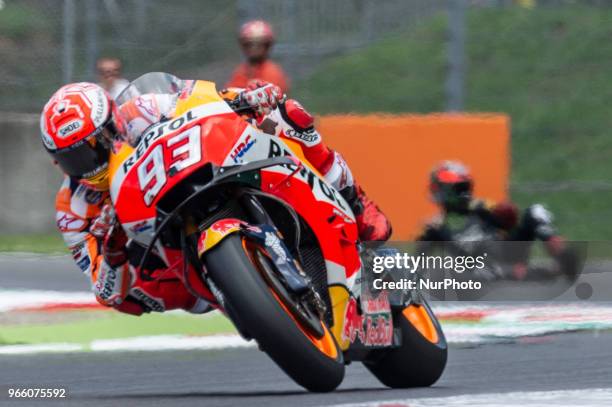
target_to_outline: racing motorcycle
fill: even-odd
[[[346,364],[359,360],[385,385],[396,388],[432,385],[442,375],[447,359],[447,344],[439,323],[424,299],[414,292],[396,298],[385,292],[364,295],[362,288],[362,256],[354,214],[344,199],[305,158],[299,144],[287,138],[272,136],[250,124],[241,115],[254,113],[240,99],[231,106],[219,96],[213,82],[184,81],[166,73],[149,73],[132,82],[116,101],[121,104],[145,94],[167,94],[176,97],[175,113],[147,129],[135,143],[121,145],[110,159],[111,197],[119,220],[131,240],[130,247],[139,246],[144,250],[138,272],[144,280],[162,279],[166,273],[176,274],[191,292],[213,304],[231,320],[242,337],[255,341],[286,374],[309,391],[325,392],[335,389],[343,380]],[[163,262],[165,268],[146,267],[153,260]]]

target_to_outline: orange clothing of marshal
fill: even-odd
[[[272,83],[280,87],[284,93],[288,93],[289,89],[289,81],[283,69],[277,64],[269,60],[264,60],[263,62],[254,65],[247,62],[240,63],[234,71],[231,78],[226,86],[229,87],[245,88],[251,81],[257,80],[261,80]]]

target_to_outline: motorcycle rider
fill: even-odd
[[[56,217],[57,225],[79,268],[91,279],[93,292],[100,303],[134,315],[152,311],[161,311],[180,308],[197,314],[211,309],[208,302],[191,294],[177,277],[171,277],[149,281],[141,281],[133,270],[139,263],[140,250],[127,250],[127,237],[121,226],[116,222],[109,196],[108,163],[110,151],[122,142],[134,142],[146,127],[172,115],[173,103],[169,95],[142,95],[120,106],[98,85],[91,83],[76,83],[62,86],[46,103],[41,116],[41,135],[44,146],[66,175],[56,198]],[[348,166],[341,155],[326,146],[313,125],[314,118],[296,101],[285,97],[277,86],[267,83],[257,82],[244,89],[229,89],[219,93],[230,105],[239,97],[255,110],[254,123],[269,133],[289,138],[301,144],[306,157],[347,200],[355,213],[361,240],[388,240],[392,229],[385,216],[354,181]],[[154,269],[164,268],[164,263],[154,261],[150,266]]]
[[[498,240],[528,242],[538,240],[542,241],[552,257],[557,258],[563,254],[566,246],[563,239],[554,228],[552,215],[542,204],[533,204],[525,209],[519,219],[518,210],[515,204],[508,202],[492,203],[473,197],[473,179],[467,167],[458,161],[445,161],[434,167],[430,174],[430,193],[433,201],[440,207],[441,216],[428,224],[422,234],[417,240],[425,242],[453,241],[452,224],[472,218],[480,221],[486,227],[496,231]],[[524,279],[527,274],[527,267],[524,262],[520,261],[513,266],[512,274],[515,279]]]
[[[242,88],[246,87],[253,81],[259,80],[273,83],[279,87],[283,93],[289,93],[289,80],[287,76],[280,65],[271,60],[270,53],[275,40],[275,36],[270,24],[262,20],[254,20],[247,22],[241,26],[238,38],[240,45],[246,60],[238,65],[233,72],[226,86]]]

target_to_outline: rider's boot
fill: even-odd
[[[350,205],[355,215],[359,233],[359,237],[361,241],[387,241],[391,235],[392,229],[390,222],[384,214],[374,202],[369,198],[357,183],[349,187],[346,187],[340,192]]]

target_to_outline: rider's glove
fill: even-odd
[[[100,240],[104,239],[115,222],[115,212],[112,204],[106,203],[102,208],[100,215],[94,219],[90,226],[90,233]]]
[[[522,221],[522,228],[526,231],[531,239],[535,238],[546,241],[556,234],[553,224],[553,216],[551,212],[546,209],[542,204],[534,204],[527,208],[524,213]]]
[[[277,107],[279,103],[283,103],[286,98],[279,87],[268,82],[260,81],[254,81],[248,84],[246,90],[241,93],[241,97],[245,100],[247,104],[253,108],[257,114],[262,115],[268,114]]]

